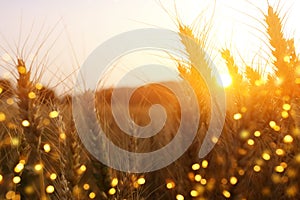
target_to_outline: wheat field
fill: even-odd
[[[198,159],[198,152],[209,125],[211,107],[209,93],[204,81],[196,69],[201,67],[211,74],[209,62],[199,63],[199,60],[205,60],[200,48],[206,48],[208,30],[199,31],[196,24],[189,26],[177,21],[178,32],[190,63],[183,65],[178,62],[178,70],[181,77],[188,81],[196,93],[201,113],[197,135],[193,143],[181,157],[170,165],[157,171],[140,174],[127,172],[121,172],[104,165],[96,159],[86,150],[77,133],[72,114],[72,94],[60,95],[37,80],[36,76],[26,64],[27,61],[20,57],[14,61],[15,79],[0,79],[0,199],[82,199],[140,200],[157,199],[175,200],[194,199],[232,199],[241,200],[264,199],[300,199],[300,65],[299,56],[295,49],[294,38],[286,38],[283,33],[284,24],[279,10],[269,5],[267,12],[263,13],[264,19],[265,33],[269,40],[266,45],[270,48],[274,73],[265,75],[263,71],[252,66],[247,66],[243,73],[237,64],[230,48],[219,49],[232,79],[231,85],[225,89],[227,105],[225,122],[221,136],[212,151],[202,159]],[[171,141],[180,123],[180,107],[174,93],[156,83],[136,90],[130,101],[130,113],[133,120],[140,125],[147,125],[150,119],[146,113],[151,105],[159,103],[165,107],[168,118],[166,124],[159,134],[149,139],[141,139],[125,135],[115,122],[111,108],[111,96],[113,87],[97,91],[96,100],[97,116],[108,138],[123,149],[136,152],[149,152],[159,149]],[[125,87],[117,89],[125,95],[129,89]],[[91,105],[87,97],[86,108]],[[87,124],[92,129],[95,124]],[[191,109],[190,116],[195,115]],[[193,42],[186,39],[187,35]],[[84,95],[89,96],[89,90]],[[106,147],[100,147],[104,152]]]

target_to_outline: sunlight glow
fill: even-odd
[[[221,81],[218,82],[219,85],[225,88],[229,88],[227,87],[231,86],[232,82],[232,79],[230,75],[228,74],[227,74],[223,73],[225,74],[220,74]]]

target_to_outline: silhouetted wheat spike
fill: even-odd
[[[26,143],[28,143],[30,147],[32,152],[36,152],[38,148],[40,133],[37,129],[37,125],[35,121],[34,120],[36,112],[36,109],[33,104],[33,100],[28,97],[28,95],[34,87],[30,79],[30,71],[28,71],[25,65],[25,63],[22,59],[18,59],[18,63],[17,68],[19,76],[17,80],[17,88],[15,92],[18,100],[17,102],[19,110],[19,123],[26,122],[25,126],[21,126],[22,128],[24,137],[26,141]],[[34,157],[36,156],[35,154]]]
[[[61,199],[71,200],[74,199],[72,192],[73,187],[72,187],[67,179],[68,177],[68,171],[70,170],[69,165],[69,157],[73,158],[71,157],[73,156],[69,154],[68,144],[65,137],[60,137],[58,136],[61,136],[61,134],[65,134],[67,132],[66,127],[63,116],[61,113],[58,117],[57,124],[57,136],[59,137],[59,148],[59,152],[60,156],[59,159],[60,163],[59,167],[58,172],[60,175],[57,182],[58,188],[61,190],[55,191]],[[63,110],[61,111],[65,111],[67,110]]]
[[[252,86],[256,85],[256,86],[260,84],[261,79],[261,75],[251,67],[250,66],[246,66],[246,76],[249,81],[249,84]]]
[[[18,59],[18,64],[17,68],[19,75],[19,77],[17,81],[17,88],[16,93],[18,100],[18,105],[20,114],[19,116],[21,120],[26,120],[30,123],[29,124],[28,126],[23,126],[24,134],[25,138],[32,148],[36,149],[38,144],[38,139],[40,135],[40,134],[36,129],[36,125],[34,122],[34,114],[35,114],[33,105],[33,101],[28,96],[29,92],[32,90],[33,86],[30,80],[30,71],[27,71],[24,61],[20,59]]]
[[[61,141],[65,150],[63,154],[63,155],[67,161],[65,164],[66,169],[68,169],[66,177],[70,182],[70,186],[71,190],[78,186],[80,180],[80,176],[78,175],[78,171],[81,165],[81,160],[84,158],[81,158],[82,148],[79,137],[78,137],[72,116],[72,105],[71,98],[67,98],[64,103],[63,101],[61,106],[63,118],[62,119],[64,126],[65,127],[60,127],[60,131],[59,129]]]
[[[236,65],[235,61],[229,49],[224,49],[222,50],[221,51],[221,55],[222,57],[225,61],[227,68],[232,80],[231,86],[226,91],[227,99],[228,103],[227,104],[227,108],[230,113],[228,114],[230,115],[234,113],[239,112],[244,105],[246,100],[246,98],[249,94],[248,86],[249,86],[244,79],[243,76],[239,70],[240,67]]]
[[[37,106],[33,105],[33,100],[28,97],[28,95],[34,87],[30,79],[30,71],[26,68],[25,63],[22,59],[18,59],[17,69],[19,76],[17,82],[17,86],[16,95],[18,99],[19,116],[20,122],[22,129],[25,141],[22,145],[28,144],[30,148],[28,154],[24,156],[31,160],[26,160],[26,162],[33,164],[41,161],[40,147],[41,141],[41,132],[37,129],[38,123],[37,119],[40,117],[36,116],[37,112]],[[39,195],[42,199],[46,197],[44,188],[45,188],[44,182],[43,173],[40,173],[39,176],[40,188]],[[23,175],[27,176],[25,171]]]
[[[232,55],[229,49],[224,49],[220,51],[223,59],[225,60],[229,73],[232,78],[232,84],[231,84],[234,88],[238,89],[243,81],[243,77],[241,73],[239,72],[239,68],[236,64]]]
[[[276,76],[281,79],[282,83],[284,87],[288,87],[295,82],[295,64],[297,61],[294,44],[294,39],[285,39],[283,32],[283,26],[281,18],[279,17],[279,13],[273,7],[269,5],[268,8],[268,12],[265,16],[266,27],[268,36],[269,36],[269,40],[271,47],[272,54],[275,59],[273,63],[276,68]]]
[[[92,105],[95,97],[91,91],[86,91],[83,95],[75,98],[81,98],[85,101],[85,105],[81,105],[76,109],[79,109],[80,117],[84,117],[84,124],[82,124],[88,136],[87,138],[81,138],[81,140],[85,140],[85,144],[88,144],[90,148],[90,152],[97,154],[102,154],[110,150],[105,146],[105,143],[100,139],[99,134],[105,134],[100,132],[99,123],[98,118],[95,118],[93,114],[91,114],[95,112],[95,108]],[[88,159],[84,160],[87,162],[87,168],[90,168],[84,176],[89,180],[91,184],[90,184],[97,193],[98,198],[102,199],[106,199],[105,193],[108,191],[110,183],[110,174],[107,166],[103,164],[91,155],[89,155]],[[107,120],[103,122],[107,124],[101,125],[106,127],[108,122]]]
[[[200,138],[206,133],[208,125],[208,120],[210,117],[211,107],[210,103],[216,103],[213,101],[219,101],[214,99],[212,102],[210,99],[209,92],[205,87],[212,87],[217,84],[215,78],[213,75],[214,69],[212,69],[207,57],[205,50],[207,50],[207,32],[197,33],[198,37],[193,34],[193,29],[186,26],[179,25],[179,30],[181,41],[185,48],[186,53],[191,65],[194,65],[190,68],[198,69],[192,73],[182,74],[186,76],[190,75],[192,86],[197,93],[200,105],[201,115],[200,128],[197,133],[198,145],[199,147],[202,143]],[[235,132],[230,132],[226,134],[222,134],[222,136],[217,143],[214,148],[203,160],[203,164],[204,168],[200,170],[200,174],[207,183],[206,183],[208,187],[202,187],[194,180],[195,172],[190,169],[193,163],[193,158],[189,157],[190,160],[182,158],[184,165],[190,167],[183,170],[187,174],[186,178],[190,181],[192,181],[192,186],[181,181],[179,188],[183,188],[180,191],[176,190],[176,192],[183,194],[188,197],[190,189],[199,187],[199,190],[203,192],[198,195],[211,199],[220,199],[222,195],[222,190],[226,188],[222,185],[214,184],[220,182],[223,178],[235,173],[233,169],[231,169],[231,160],[230,158],[232,154],[230,146],[227,146],[227,141],[231,141]],[[202,76],[207,78],[205,82],[201,82],[201,77],[197,71],[199,70]],[[204,169],[209,162],[209,169]],[[179,176],[180,172],[178,171],[175,176]],[[193,151],[199,152],[194,147]],[[231,64],[235,63],[231,60],[230,60]],[[174,174],[173,170],[171,174]],[[205,113],[203,116],[202,112]],[[229,158],[227,159],[221,159],[224,158]],[[198,26],[198,30],[200,30]]]

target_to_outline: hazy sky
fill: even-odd
[[[109,38],[122,32],[138,28],[153,27],[161,27],[176,30],[176,28],[170,17],[162,7],[158,0],[63,0],[45,0],[41,1],[35,0],[15,0],[5,1],[1,0],[1,6],[0,17],[1,21],[0,26],[0,43],[1,47],[0,54],[0,59],[7,59],[6,50],[9,55],[16,55],[16,47],[22,47],[26,40],[27,35],[31,35],[25,46],[25,55],[33,58],[33,53],[40,43],[46,40],[46,43],[40,52],[44,52],[53,47],[47,58],[49,66],[45,76],[49,81],[49,77],[55,77],[60,79],[71,73],[77,66],[82,64],[87,57],[96,47]],[[251,62],[253,56],[263,45],[257,37],[265,39],[256,28],[260,30],[263,28],[254,20],[263,17],[256,8],[246,1],[242,0],[161,0],[163,5],[170,13],[174,14],[174,2],[176,2],[179,16],[186,24],[190,24],[193,20],[201,11],[206,10],[206,15],[211,16],[214,9],[213,43],[217,48],[230,47],[235,51],[239,52],[247,62]],[[300,1],[293,0],[275,1],[268,0],[272,5],[276,5],[278,1],[284,12],[288,11],[288,20],[286,24],[287,35],[295,36],[296,45],[300,46],[300,27],[299,23],[300,15]],[[253,4],[265,11],[267,7],[267,1],[261,0],[251,0]],[[7,76],[7,70],[1,70],[1,73]],[[52,28],[53,30],[47,39],[45,37]],[[64,68],[64,70],[56,71],[60,68]],[[55,39],[55,45],[51,45]],[[35,42],[37,37],[37,45]]]

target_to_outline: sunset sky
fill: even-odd
[[[41,51],[45,52],[51,47],[54,40],[56,40],[48,57],[48,62],[51,67],[48,67],[45,78],[54,77],[58,79],[62,79],[80,66],[91,52],[99,45],[106,40],[113,36],[123,32],[135,29],[149,27],[158,27],[170,29],[176,31],[176,27],[170,17],[162,7],[163,6],[174,16],[174,3],[175,1],[180,19],[186,24],[190,24],[197,15],[205,9],[205,16],[213,16],[213,45],[217,48],[230,47],[234,52],[238,52],[237,57],[242,56],[248,63],[252,62],[253,56],[263,47],[263,43],[257,38],[265,39],[259,31],[254,28],[264,31],[262,27],[254,20],[262,18],[262,14],[255,7],[245,0],[172,0],[162,1],[162,6],[157,0],[130,0],[126,1],[118,0],[74,0],[58,1],[60,0],[44,1],[30,0],[26,1],[16,0],[1,2],[0,43],[2,47],[0,51],[1,65],[3,65],[3,59],[8,60],[7,53],[14,56],[16,52],[16,46],[20,47],[25,43],[27,35],[31,35],[25,46],[25,54],[32,58],[31,52],[31,48],[36,49],[39,44],[44,41],[48,31],[54,29],[50,35]],[[288,11],[288,19],[286,23],[286,34],[295,37],[296,45],[300,46],[300,27],[299,23],[300,15],[300,1],[292,0],[286,0],[279,3],[282,8],[283,13]],[[253,4],[265,11],[267,7],[267,1],[259,0],[253,0]],[[7,70],[1,69],[1,74],[8,77]],[[277,5],[276,1],[268,1],[273,5]],[[56,70],[63,67],[65,72]],[[35,40],[38,36],[38,41],[35,45]],[[220,62],[217,57],[216,63]]]

